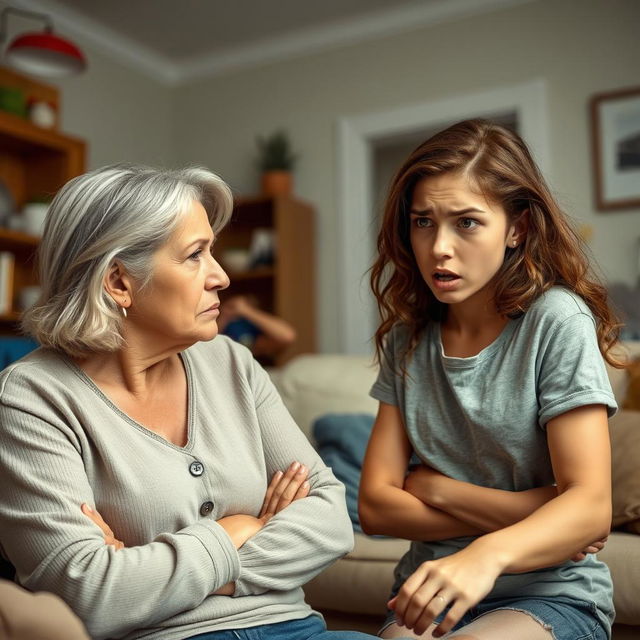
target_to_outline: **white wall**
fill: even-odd
[[[640,209],[605,214],[594,211],[587,99],[594,93],[640,84],[640,48],[637,43],[640,26],[640,3],[636,0],[542,0],[517,7],[326,53],[275,64],[218,78],[194,82],[175,92],[174,149],[180,162],[201,161],[221,173],[237,190],[246,193],[257,190],[253,167],[254,135],[286,125],[301,156],[296,175],[296,192],[316,204],[318,211],[320,347],[327,352],[338,348],[337,286],[340,278],[336,264],[338,223],[336,211],[336,123],[339,117],[389,109],[543,77],[547,83],[553,174],[549,177],[561,202],[583,223],[593,226],[592,249],[608,278],[633,283],[637,276],[636,245],[640,230]]]
[[[58,85],[61,91],[61,131],[85,139],[88,144],[87,169],[93,168],[116,162],[136,162],[152,164],[170,165],[175,158],[171,147],[172,99],[172,90],[136,70],[130,69],[103,53],[86,40],[75,35],[68,37],[84,51],[88,59],[89,67],[86,73],[57,81],[45,80],[46,84]],[[37,31],[40,23],[36,21],[10,16],[10,39],[18,32]],[[8,4],[0,0],[0,9]]]

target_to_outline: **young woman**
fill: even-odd
[[[375,337],[381,369],[371,394],[381,402],[364,463],[360,497],[360,516],[364,531],[407,538],[415,541],[396,569],[389,616],[380,636],[424,638],[490,639],[571,640],[609,637],[613,616],[611,580],[606,566],[591,555],[603,547],[610,525],[610,467],[607,419],[616,409],[602,358],[619,365],[609,352],[617,337],[617,326],[607,305],[605,291],[590,274],[579,240],[553,198],[523,141],[510,130],[476,119],[456,124],[420,145],[399,170],[391,186],[378,239],[379,255],[372,271],[372,284],[383,319]],[[422,464],[406,473],[413,451]]]

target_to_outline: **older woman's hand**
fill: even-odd
[[[259,517],[267,521],[276,514],[295,501],[305,497],[309,494],[310,486],[307,480],[309,470],[298,462],[293,462],[285,472],[278,471],[273,477],[268,487]]]
[[[84,502],[81,506],[82,512],[92,520],[102,531],[104,535],[105,544],[114,546],[116,550],[122,549],[125,547],[124,543],[116,538],[114,533],[107,523],[103,519],[99,513]]]

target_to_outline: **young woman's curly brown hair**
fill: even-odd
[[[409,211],[415,184],[423,178],[448,172],[460,172],[468,175],[487,200],[501,204],[511,223],[528,211],[528,228],[524,241],[515,248],[507,248],[503,265],[496,276],[495,304],[499,313],[514,318],[524,313],[539,296],[554,285],[563,286],[581,296],[594,314],[600,351],[607,362],[616,367],[625,366],[610,351],[617,341],[620,327],[608,304],[606,289],[591,270],[582,241],[553,197],[524,142],[512,131],[487,121],[477,119],[460,122],[435,135],[419,146],[399,169],[392,182],[384,208],[382,224],[377,243],[378,257],[371,270],[371,284],[381,316],[381,323],[375,335],[376,351],[380,359],[385,336],[397,322],[408,326],[410,338],[404,360],[415,348],[420,334],[430,320],[440,321],[446,311],[446,305],[437,300],[424,281],[415,261],[410,242]]]

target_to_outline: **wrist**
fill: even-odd
[[[468,548],[478,552],[482,557],[487,558],[496,571],[496,577],[508,570],[513,563],[514,559],[511,550],[502,543],[493,532],[478,538],[471,543]]]

